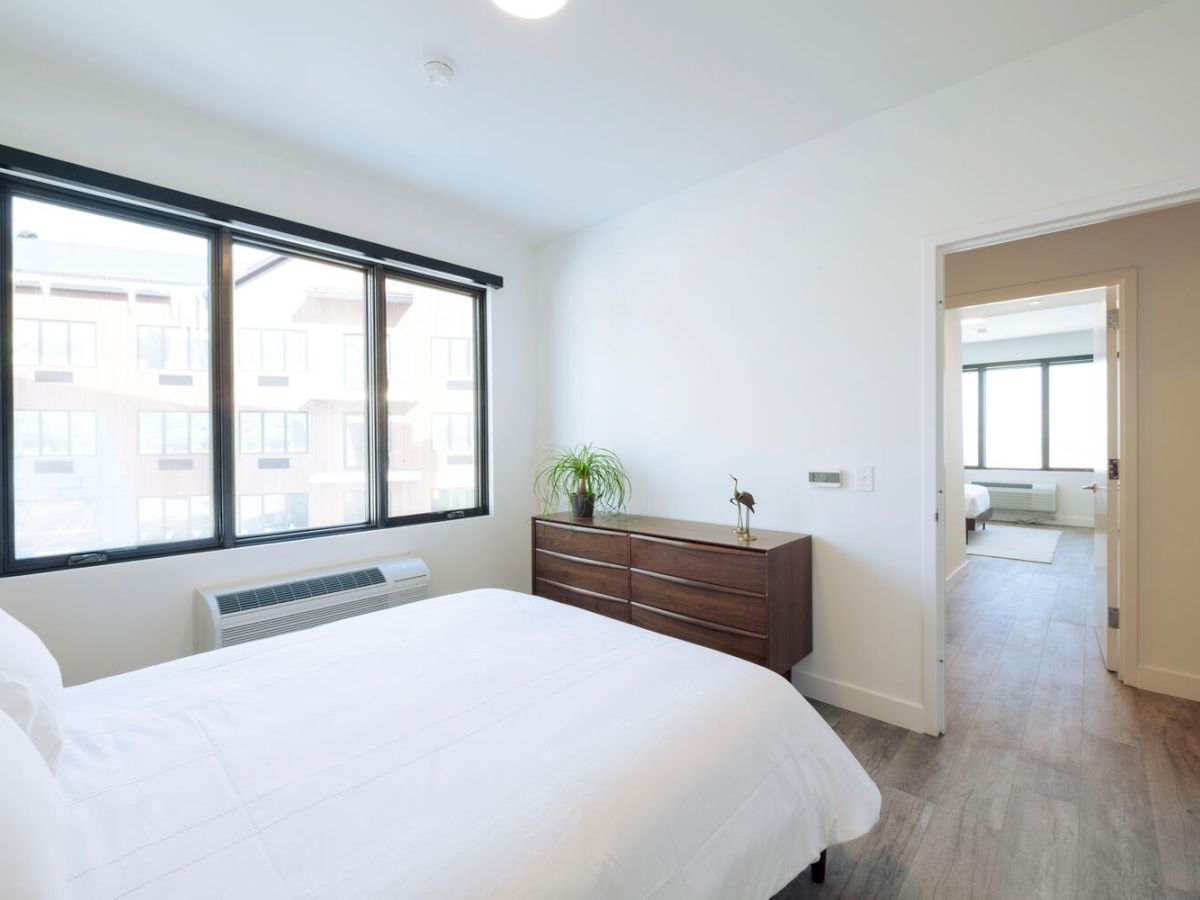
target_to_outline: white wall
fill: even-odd
[[[341,167],[337,160],[305,156],[260,136],[149,96],[130,96],[96,78],[11,53],[0,59],[0,79],[13,88],[0,96],[0,142],[501,274],[508,285],[490,298],[493,516],[484,518],[21,577],[0,580],[0,605],[38,632],[58,658],[69,684],[190,653],[193,586],[406,551],[418,553],[430,561],[437,593],[488,585],[528,589],[529,481],[537,423],[532,397],[537,394],[531,250],[520,240],[507,236],[503,225],[414,190]]]
[[[930,236],[1196,172],[1200,163],[1200,59],[1193,42],[1200,29],[1200,3],[1176,2],[927,97],[547,245],[539,256],[544,335],[543,426],[548,440],[596,440],[619,451],[630,465],[637,511],[720,522],[728,517],[726,472],[735,472],[759,500],[758,525],[809,532],[815,535],[815,651],[797,670],[796,681],[810,695],[918,729],[925,723],[922,552],[933,526],[921,513],[923,365],[922,245]],[[807,488],[803,473],[811,466],[851,467],[877,465],[876,493]]]

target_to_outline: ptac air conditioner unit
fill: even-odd
[[[417,557],[406,556],[351,564],[345,567],[299,572],[251,583],[195,589],[195,610],[194,645],[197,652],[205,651],[317,626],[333,621],[429,598],[431,594],[431,577],[425,562]]]
[[[993,508],[1000,511],[1028,512],[1038,514],[1056,513],[1057,487],[1054,483],[1011,483],[976,481],[972,483],[987,487]]]

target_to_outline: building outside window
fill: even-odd
[[[94,323],[22,318],[13,320],[13,365],[22,365],[65,368],[90,367],[96,365],[96,331]]]

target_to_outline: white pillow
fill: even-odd
[[[0,609],[0,711],[6,714],[27,734],[52,771],[56,765],[63,743],[63,687],[60,669],[56,661],[42,642],[32,631]]]
[[[66,895],[66,872],[62,800],[50,771],[30,740],[8,716],[0,715],[0,894],[7,900],[53,900]]]

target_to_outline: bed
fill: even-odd
[[[880,793],[846,747],[786,680],[748,662],[548,600],[497,589],[446,596],[246,645],[220,650],[66,689],[66,735],[56,778],[66,805],[68,895],[81,898],[316,897],[459,898],[618,898],[766,900],[833,846],[866,833],[879,817]]]
[[[966,531],[968,535],[978,529],[985,530],[987,521],[991,519],[993,513],[990,495],[986,486],[970,483],[964,484],[965,502]]]

